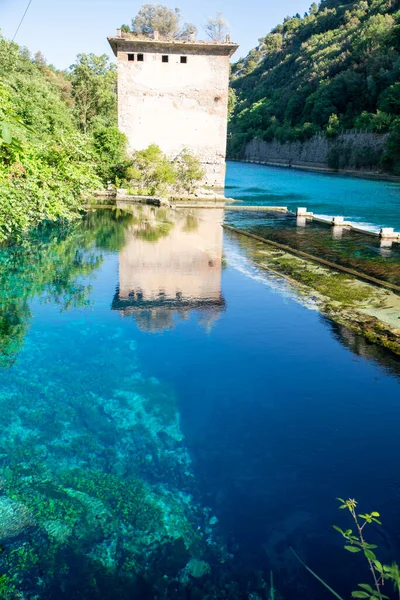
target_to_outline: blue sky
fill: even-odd
[[[137,2],[130,0],[33,0],[16,40],[19,44],[27,46],[32,53],[40,50],[50,63],[61,69],[66,68],[73,63],[78,53],[112,54],[106,39],[107,35],[115,35],[117,27],[124,23],[128,23],[144,2]],[[185,21],[193,22],[200,28],[208,16],[214,16],[217,11],[221,11],[230,25],[232,39],[241,45],[234,58],[243,56],[257,44],[258,38],[266,34],[287,15],[304,14],[313,0],[252,0],[248,3],[244,0],[178,0],[174,2],[160,1],[172,8],[178,6],[181,10]],[[3,35],[8,38],[12,38],[29,0],[0,0],[0,28]]]

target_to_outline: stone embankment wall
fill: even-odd
[[[277,141],[267,142],[257,139],[253,140],[246,145],[241,158],[245,160],[283,166],[290,166],[325,170],[329,169],[338,170],[358,170],[376,172],[380,170],[380,162],[385,150],[387,134],[376,134],[364,132],[354,132],[350,131],[333,138],[329,138],[324,135],[318,135],[304,142],[293,142],[281,143]]]

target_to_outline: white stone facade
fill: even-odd
[[[142,150],[154,142],[171,158],[176,157],[185,147],[200,159],[206,172],[204,184],[215,189],[224,188],[228,106],[229,59],[238,46],[229,42],[215,43],[138,39],[129,34],[122,34],[108,39],[118,59],[118,108],[119,128],[127,136],[131,150]]]

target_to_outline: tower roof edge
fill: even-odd
[[[173,39],[167,40],[157,40],[146,37],[135,36],[134,34],[123,33],[119,31],[120,35],[116,36],[109,36],[107,39],[116,57],[119,50],[133,50],[136,48],[146,51],[158,51],[162,52],[171,49],[195,52],[197,51],[202,54],[211,54],[232,56],[239,46],[238,44],[234,43],[229,40],[224,42],[215,42],[183,40],[177,40]]]

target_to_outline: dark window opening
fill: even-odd
[[[128,61],[134,61],[134,54],[128,53]]]
[[[186,64],[187,62],[187,57],[185,56],[181,56],[180,59],[180,63],[182,64]]]
[[[137,54],[137,61],[142,62],[144,61],[144,55],[142,54]]]
[[[168,63],[169,61],[169,56],[167,55],[162,55],[162,62],[164,63]]]

